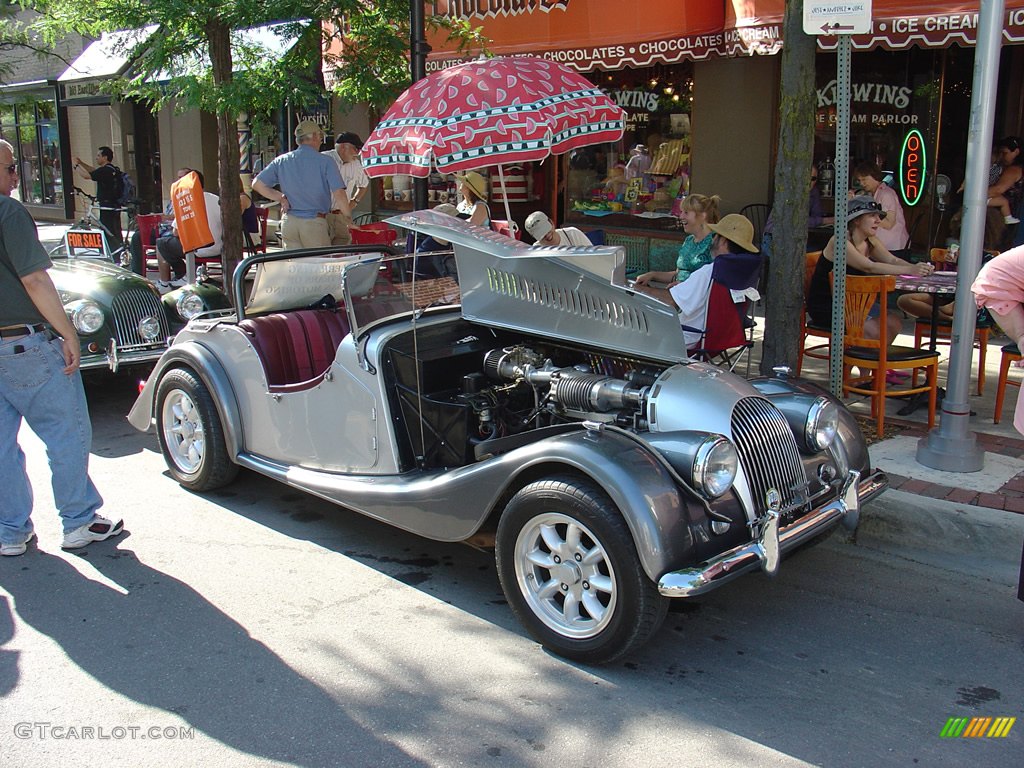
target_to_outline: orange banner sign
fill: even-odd
[[[193,171],[172,184],[171,197],[177,234],[181,242],[182,250],[187,253],[214,244],[214,238],[209,228],[204,193],[197,173]]]

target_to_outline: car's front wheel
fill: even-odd
[[[533,482],[516,493],[501,516],[496,539],[496,562],[502,588],[515,614],[535,639],[557,654],[586,663],[607,663],[643,645],[664,620],[668,600],[662,597],[642,569],[629,528],[612,501],[595,482],[576,476],[561,476]]]
[[[231,461],[227,452],[222,425],[210,392],[194,371],[184,368],[173,368],[162,376],[157,391],[157,430],[162,451],[171,475],[183,486],[194,491],[209,491],[230,483],[237,474],[238,466]]]

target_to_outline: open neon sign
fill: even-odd
[[[900,177],[900,189],[903,201],[908,206],[914,206],[919,202],[925,191],[926,157],[924,140],[920,131],[913,129],[906,136],[902,147],[899,171]]]

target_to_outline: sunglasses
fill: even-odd
[[[9,174],[16,174],[18,171],[18,164],[12,164],[4,166]]]
[[[812,182],[818,180],[818,176],[816,175],[811,175],[810,179]]]

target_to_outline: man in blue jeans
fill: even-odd
[[[0,139],[0,495],[0,556],[22,555],[35,535],[30,517],[34,498],[25,467],[25,456],[16,440],[23,418],[46,445],[52,477],[53,498],[63,522],[63,548],[72,549],[115,536],[123,530],[122,520],[112,521],[95,514],[103,501],[87,474],[92,431],[79,368],[80,343],[47,270],[52,264],[38,239],[35,225],[26,209],[9,195],[16,185],[18,168],[11,144]]]

